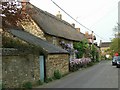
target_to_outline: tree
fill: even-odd
[[[16,26],[17,25],[18,27],[18,22],[21,20],[25,20],[23,19],[28,18],[26,12],[26,6],[29,1],[30,0],[12,0],[8,2],[2,2],[2,5],[0,5],[2,10],[2,14],[0,14],[1,17],[2,15],[2,22],[3,20],[2,24],[5,25],[9,25]]]
[[[120,53],[120,38],[114,38],[112,41],[111,46],[110,44],[110,49],[115,53],[116,52]]]
[[[89,51],[90,49],[88,43],[86,39],[85,39],[80,42],[74,42],[74,46],[73,44],[74,48],[79,52],[76,54],[77,58],[82,58],[83,56],[88,57],[89,55]]]
[[[110,47],[112,53],[114,53],[118,52],[120,55],[120,32],[119,28],[120,30],[119,26],[120,27],[119,23],[117,27],[116,25],[115,28],[113,30],[115,34],[115,38],[112,39]]]
[[[2,18],[3,16],[2,20],[3,18],[2,22],[3,20],[3,26],[7,20],[7,23],[11,24],[16,25],[17,21],[22,17],[21,14],[21,10],[22,6],[20,2],[14,1],[10,1],[12,2],[2,2]]]

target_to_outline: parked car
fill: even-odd
[[[112,65],[117,65],[117,62],[118,56],[114,56],[112,60]]]
[[[120,66],[120,56],[118,56],[117,63],[116,67],[119,68]]]

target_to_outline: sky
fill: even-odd
[[[120,0],[51,0],[30,0],[31,3],[39,8],[52,14],[55,15],[58,13],[59,10],[62,15],[62,19],[66,21],[71,24],[74,23],[76,28],[80,28],[80,30],[83,34],[84,33],[87,31],[91,34],[91,30],[94,31],[97,40],[94,42],[97,42],[99,45],[100,40],[102,40],[102,42],[107,42],[111,41],[112,38],[114,38],[114,34],[113,29],[116,25],[117,27],[118,17],[118,3]],[[90,29],[90,30],[88,30],[73,20],[67,15],[59,8],[52,2],[53,1],[57,4],[69,14],[75,19],[83,25]]]

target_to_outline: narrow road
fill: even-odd
[[[111,61],[101,61],[101,62],[89,68],[82,70],[80,70],[76,72],[70,74],[66,76],[59,80],[54,81],[50,83],[37,87],[40,88],[118,88],[118,68],[115,68],[117,67],[111,65]]]

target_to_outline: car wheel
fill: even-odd
[[[115,66],[118,68],[118,65]]]
[[[112,61],[112,67],[114,65]]]

